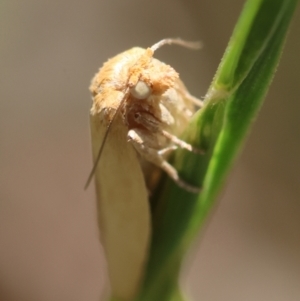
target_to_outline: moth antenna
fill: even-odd
[[[102,143],[99,150],[95,161],[92,169],[85,184],[84,189],[85,191],[89,186],[91,181],[94,175],[99,162],[103,151],[104,147],[106,141],[112,125],[116,118],[116,117],[119,113],[124,102],[127,97],[128,92],[129,90],[127,89],[124,96],[116,110],[115,113],[112,118],[107,127]]]
[[[169,39],[164,39],[156,43],[152,46],[151,45],[151,50],[155,51],[161,47],[165,45],[170,45],[174,44],[187,48],[195,50],[202,48],[202,43],[198,41],[194,42],[190,41],[186,41],[179,38],[167,38]]]

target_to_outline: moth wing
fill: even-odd
[[[106,254],[108,271],[112,293],[114,297],[124,300],[130,300],[136,293],[143,275],[144,268],[148,253],[148,249],[150,236],[150,211],[148,201],[148,194],[140,165],[135,151],[131,145],[127,142],[127,134],[128,130],[124,125],[120,116],[116,116],[105,144],[102,155],[95,172],[95,181],[97,197],[98,215],[98,221],[101,239]],[[92,144],[93,158],[96,158],[107,128],[101,119],[101,114],[91,114],[90,121],[92,140]]]

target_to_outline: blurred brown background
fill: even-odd
[[[104,0],[70,1],[7,0],[0,3],[0,264],[0,300],[63,301],[99,300],[105,275],[105,266],[101,247],[98,241],[95,210],[95,197],[92,187],[85,193],[83,187],[91,166],[88,114],[91,103],[88,87],[93,75],[106,59],[133,46],[149,46],[164,37],[181,37],[188,40],[202,40],[205,46],[201,52],[193,52],[174,46],[159,50],[156,56],[175,67],[192,93],[198,96],[204,95],[224,50],[244,1],[190,0],[145,1],[131,0],[126,1]],[[186,269],[184,280],[194,300],[267,301],[300,301],[300,175],[300,142],[299,138],[300,118],[299,84],[300,22],[298,9],[294,20],[279,69],[258,119],[221,197],[219,205],[208,225],[191,263]]]

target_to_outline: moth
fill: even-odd
[[[190,185],[180,178],[175,168],[166,161],[166,156],[179,147],[198,153],[203,152],[178,138],[185,128],[194,112],[196,106],[202,107],[203,102],[190,94],[181,80],[178,73],[170,66],[154,58],[153,55],[156,50],[166,44],[177,44],[188,48],[197,49],[201,46],[196,42],[189,42],[178,39],[164,39],[146,49],[136,47],[122,53],[107,61],[93,79],[90,88],[93,98],[93,105],[91,111],[92,116],[98,115],[106,129],[103,139],[87,183],[86,188],[91,180],[101,156],[107,138],[114,121],[120,115],[124,125],[127,129],[127,139],[132,145],[143,160],[150,162],[162,169],[181,187],[188,191],[198,193],[199,189]]]
[[[136,47],[126,51],[108,60],[94,77],[90,87],[93,99],[93,103],[90,113],[90,120],[94,166],[87,182],[87,187],[94,174],[98,203],[98,218],[102,241],[107,258],[110,283],[113,296],[120,299],[129,300],[135,294],[144,269],[151,232],[149,207],[148,200],[149,190],[154,187],[159,177],[158,168],[166,172],[175,183],[184,189],[192,193],[198,193],[200,188],[190,185],[179,176],[177,171],[167,160],[168,155],[178,148],[182,148],[195,152],[202,152],[178,138],[186,127],[195,110],[195,105],[201,108],[202,102],[190,94],[174,69],[170,66],[154,58],[155,51],[164,45],[175,44],[189,48],[198,49],[200,43],[188,42],[178,39],[164,39],[146,49]]]

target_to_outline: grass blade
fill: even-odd
[[[206,155],[202,156],[189,153],[183,150],[178,151],[172,159],[172,162],[180,173],[190,184],[203,186],[203,191],[198,195],[191,194],[179,188],[169,180],[165,179],[164,183],[158,190],[152,201],[153,233],[150,256],[143,289],[138,300],[182,300],[177,284],[181,261],[186,251],[197,234],[205,218],[212,207],[229,171],[231,166],[262,103],[278,63],[290,21],[298,0],[248,0],[238,22],[218,70],[206,97],[205,107],[195,115],[183,138],[192,144],[207,150]]]

